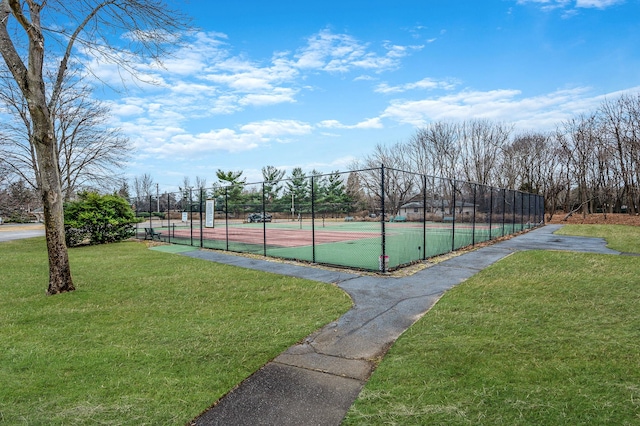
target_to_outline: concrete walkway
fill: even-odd
[[[561,225],[548,225],[520,236],[457,256],[420,271],[410,276],[401,278],[368,276],[252,259],[210,251],[194,251],[182,253],[187,256],[329,283],[336,283],[352,297],[355,306],[335,322],[328,325],[287,350],[243,382],[192,422],[193,425],[338,425],[370,376],[375,362],[381,359],[392,344],[401,334],[428,311],[446,291],[497,261],[517,251],[536,249],[576,251],[609,254],[621,254],[606,248],[604,239],[558,236],[553,234]]]

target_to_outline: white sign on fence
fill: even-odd
[[[205,227],[209,228],[213,228],[214,226],[214,218],[215,204],[215,200],[213,199],[209,199],[207,200],[206,201],[206,214]]]
[[[188,220],[188,212],[182,212],[182,216],[181,221],[183,222],[187,222]]]

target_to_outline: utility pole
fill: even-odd
[[[160,184],[156,183],[157,201],[157,210],[155,211],[159,212],[160,210],[159,203],[160,199],[159,198],[159,185]]]

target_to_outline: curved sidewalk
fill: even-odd
[[[214,406],[192,421],[191,425],[338,425],[370,376],[376,361],[380,360],[394,341],[408,328],[428,311],[446,291],[490,265],[516,251],[536,249],[574,251],[609,254],[621,254],[607,248],[604,239],[552,235],[562,225],[547,225],[516,237],[462,254],[403,278],[368,276],[252,259],[210,251],[194,251],[182,253],[187,256],[329,283],[336,283],[353,298],[354,307],[341,317],[287,350],[266,365],[217,402]]]

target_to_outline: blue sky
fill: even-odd
[[[409,140],[416,128],[434,121],[488,119],[513,124],[516,130],[551,130],[559,123],[582,112],[594,111],[605,98],[614,98],[624,92],[640,93],[640,0],[349,0],[335,1],[194,0],[177,3],[199,29],[188,37],[190,44],[165,61],[164,68],[140,63],[144,76],[155,80],[157,85],[129,84],[126,93],[96,92],[111,104],[114,123],[132,140],[136,148],[126,172],[129,177],[149,173],[163,190],[174,190],[185,176],[206,178],[209,185],[214,184],[216,169],[243,171],[248,181],[261,181],[261,167],[271,165],[289,171],[294,167],[325,172],[345,170],[353,160],[371,153],[375,145]],[[102,65],[96,70],[103,81],[118,83],[120,78],[112,67]]]

